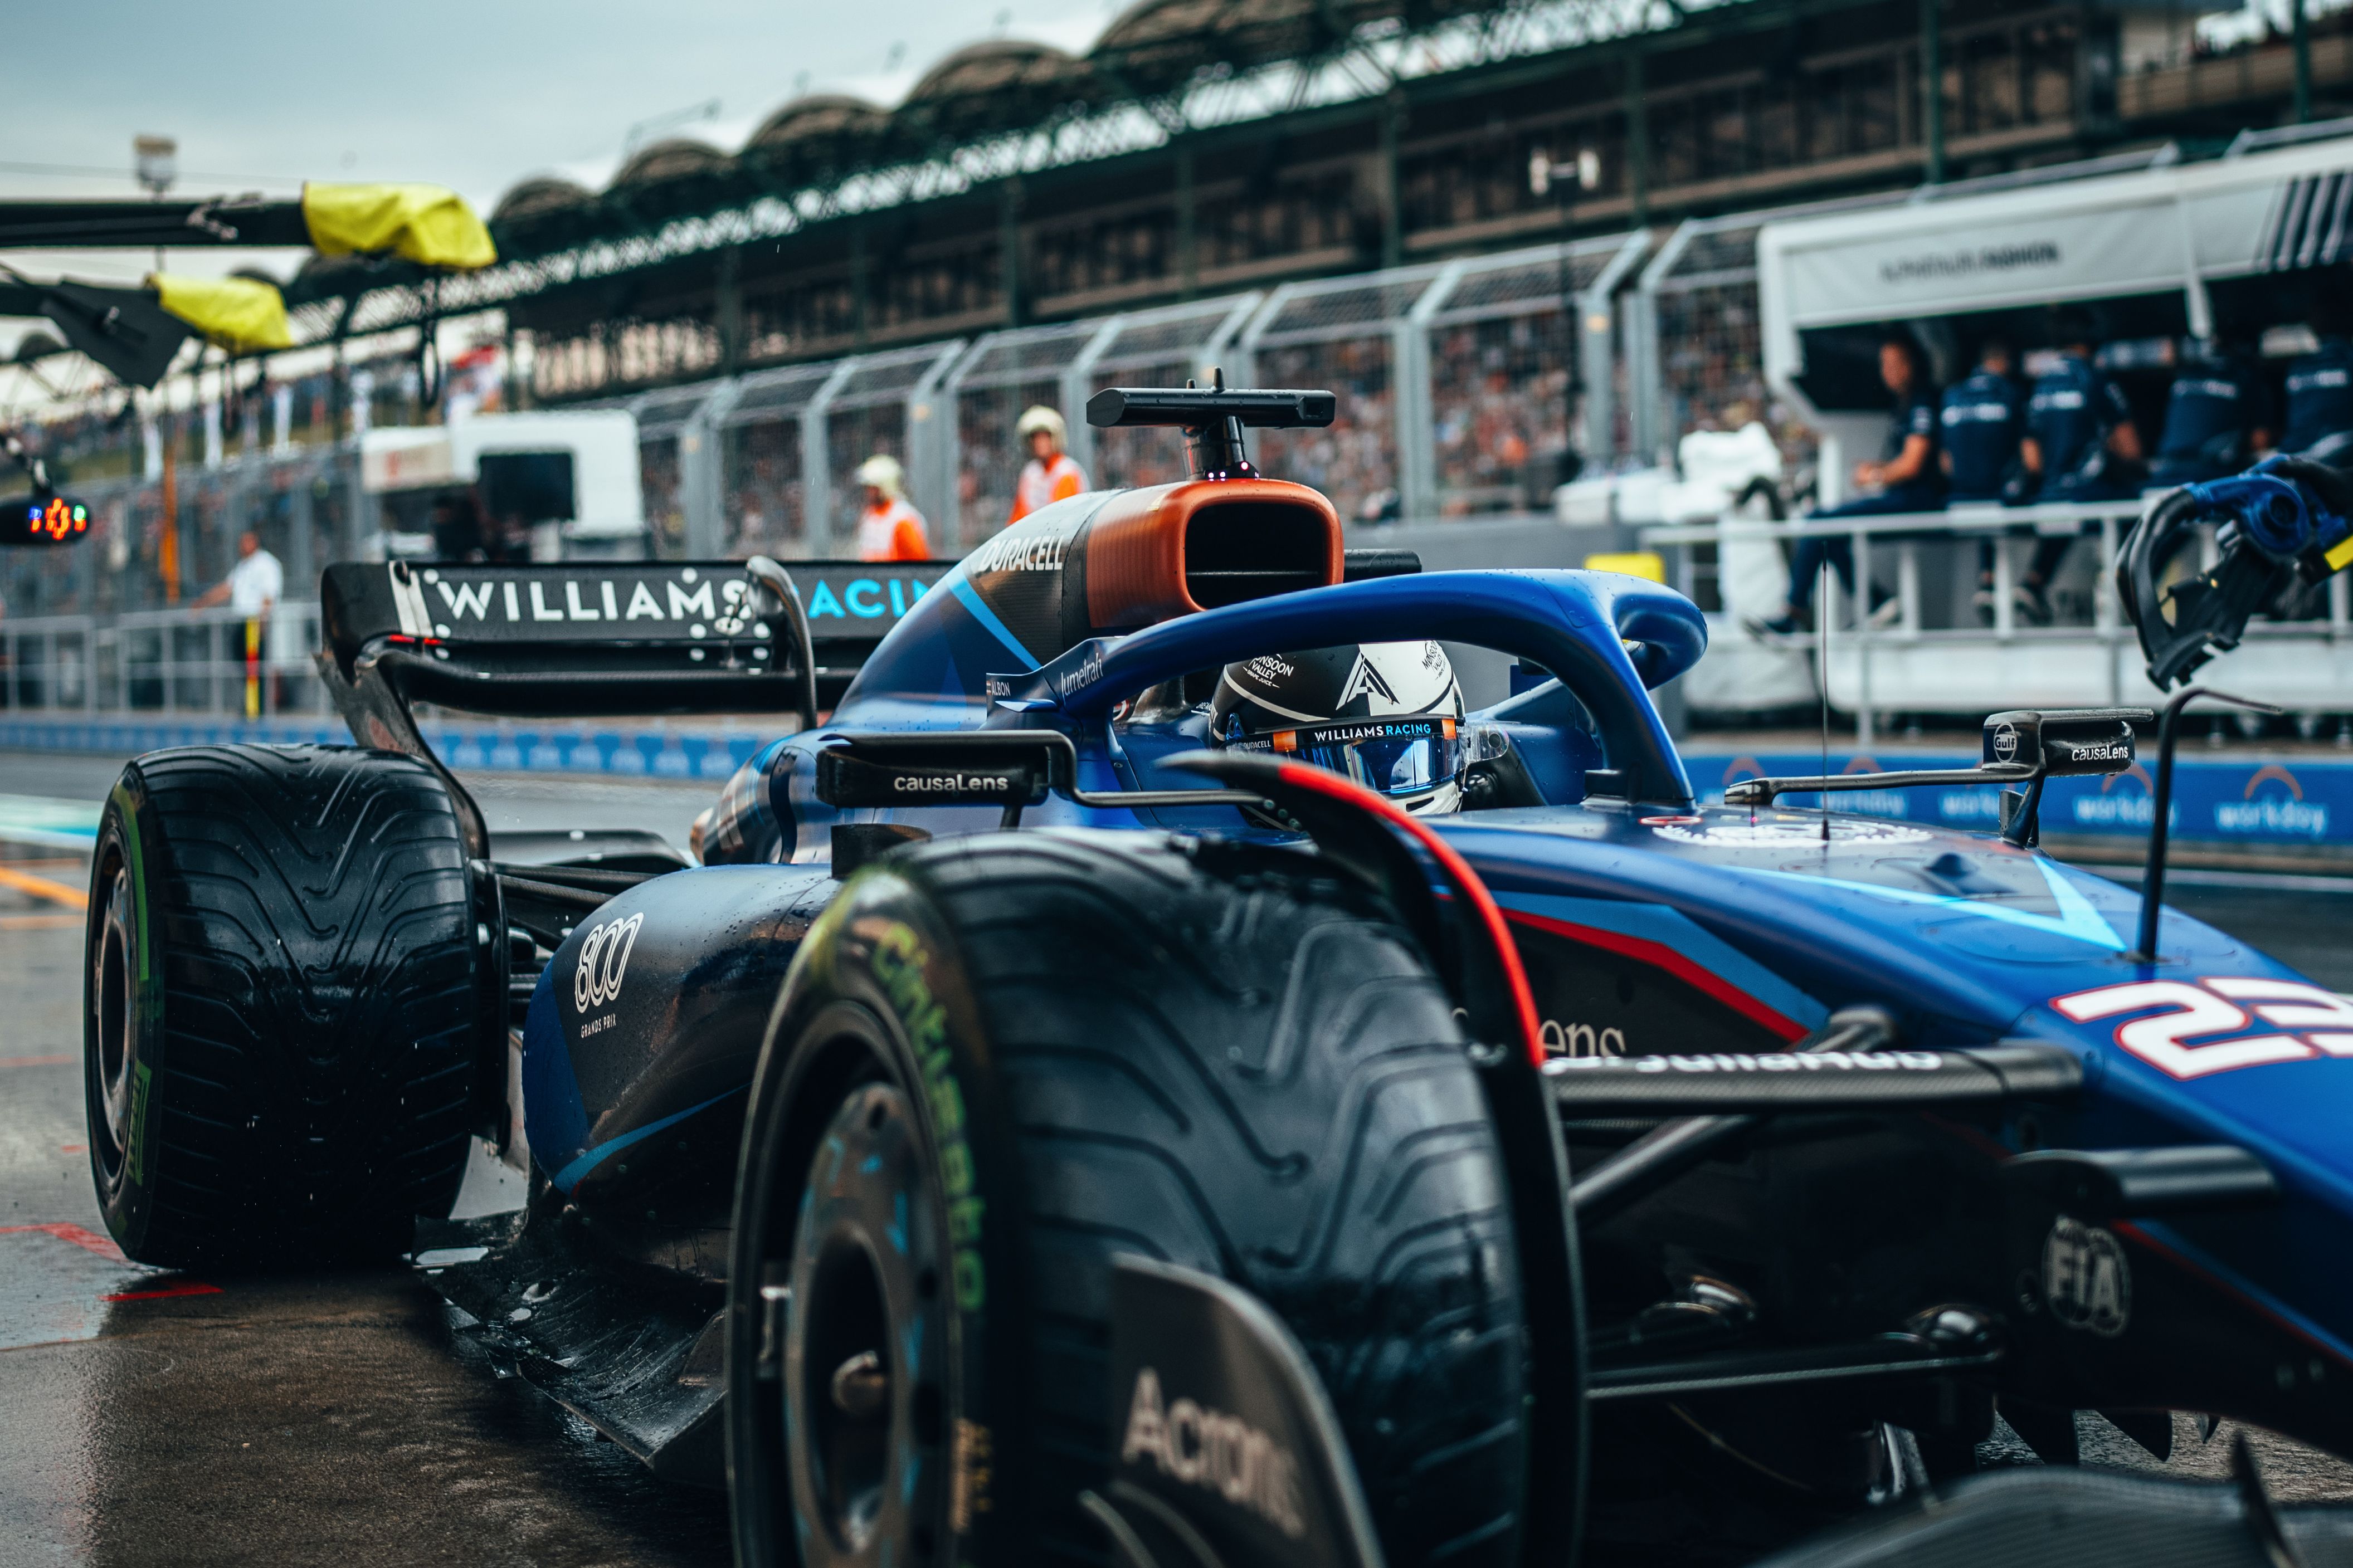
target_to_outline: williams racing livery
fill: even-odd
[[[2120,710],[1996,714],[1975,770],[1747,783],[1703,804],[1649,694],[1699,658],[1701,615],[1663,587],[1588,571],[1422,572],[1409,554],[1345,550],[1329,501],[1250,467],[1246,429],[1329,423],[1332,395],[1218,387],[1099,394],[1095,421],[1182,428],[1193,479],[1049,504],[955,566],[752,562],[329,567],[319,663],[356,747],[187,747],[129,763],[105,808],[90,908],[86,1053],[92,1173],[112,1236],[139,1260],[296,1265],[407,1254],[464,1337],[671,1479],[726,1488],[744,1564],[1491,1564],[1595,1561],[2140,1563],[2345,1561],[2353,1527],[2325,1510],[2274,1510],[2243,1447],[2225,1484],[2075,1468],[2078,1413],[2095,1410],[2160,1458],[2225,1417],[2353,1456],[2353,1005],[2237,942],[2038,849],[2044,782],[2124,770],[2156,716]],[[500,713],[774,712],[778,731],[678,845],[642,832],[497,833],[417,731],[416,701]],[[2214,654],[2292,574],[2343,565],[2333,471],[2230,480],[2154,515],[2124,595],[2166,679]],[[1954,781],[2009,785],[1999,831],[1964,834],[1793,806],[1787,796]],[[447,1219],[474,1140],[529,1174],[521,1213]],[[1464,644],[1514,658],[1518,696],[1467,710],[1444,649]],[[2232,513],[2217,565],[2194,581],[2165,568],[2197,508]],[[2050,1465],[1976,1476],[1999,1416]]]

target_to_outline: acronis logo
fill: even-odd
[[[926,584],[918,579],[897,577],[883,578],[860,577],[842,584],[838,595],[832,584],[819,580],[807,597],[806,615],[812,624],[826,616],[846,619],[901,618],[925,590]]]

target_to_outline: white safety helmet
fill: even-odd
[[[1030,406],[1020,416],[1016,427],[1017,437],[1025,443],[1035,432],[1043,431],[1050,435],[1057,450],[1067,447],[1067,427],[1063,417],[1052,407],[1039,405]]]
[[[876,454],[865,460],[857,470],[855,478],[859,484],[873,488],[894,499],[902,496],[903,468],[896,458],[887,454]]]

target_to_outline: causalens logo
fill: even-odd
[[[592,926],[583,940],[575,963],[574,984],[575,1010],[582,1013],[617,1000],[630,954],[646,917],[641,913]]]

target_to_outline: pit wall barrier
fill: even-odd
[[[772,731],[730,729],[601,729],[427,721],[419,724],[426,740],[452,769],[651,779],[723,781],[767,742],[788,730],[789,720]],[[64,718],[0,720],[0,750],[92,752],[127,757],[171,746],[237,743],[348,745],[351,733],[339,721],[152,720]]]
[[[2273,860],[2325,847],[2353,855],[2353,759],[2253,752],[2200,756],[2200,738],[2191,734],[2178,751],[2168,833],[2177,845]],[[2047,784],[2040,816],[2045,840],[2139,853],[2153,819],[2153,753],[2117,776],[2057,778]],[[1832,809],[1933,827],[1989,832],[1999,827],[1999,784],[1837,792]],[[1682,753],[1694,789],[1704,800],[1721,804],[1728,784],[1762,776],[1820,776],[1824,762],[1820,751],[1737,752],[1689,747]],[[1833,747],[1827,761],[1831,773],[1857,773],[1895,769],[1970,768],[1979,762],[1977,752],[1912,750],[1868,752]],[[1778,809],[1820,809],[1821,795],[1782,795]]]
[[[2170,832],[2179,842],[2272,856],[2329,846],[2353,855],[2353,758],[2248,752],[2200,757],[2193,735],[2178,758]],[[682,781],[723,781],[777,733],[739,729],[610,729],[427,721],[420,729],[439,755],[454,769]],[[169,746],[243,742],[347,744],[349,733],[336,722],[100,720],[0,719],[0,749],[88,752],[129,756]],[[2125,849],[2144,843],[2152,817],[2150,760],[2116,776],[2052,780],[2042,808],[2046,837],[2100,841]],[[1986,785],[1841,792],[1835,810],[1936,827],[1991,832],[1999,823],[1999,786]],[[1683,753],[1694,787],[1704,800],[1720,804],[1729,783],[1757,776],[1812,776],[1823,763],[1818,751],[1739,751],[1701,746]],[[1851,774],[1891,768],[1964,768],[1977,765],[1976,754],[1958,751],[1862,752],[1847,746],[1829,752],[1831,771]],[[1782,796],[1781,809],[1820,809],[1820,795]]]

